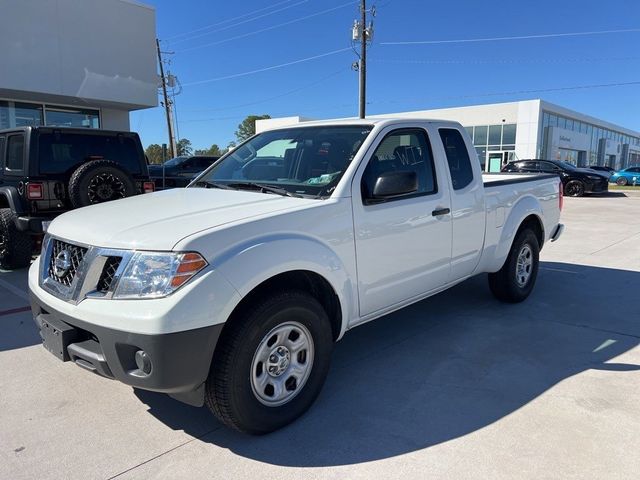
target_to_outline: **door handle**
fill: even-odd
[[[432,216],[440,216],[445,215],[450,213],[450,209],[448,208],[441,208],[432,211]]]

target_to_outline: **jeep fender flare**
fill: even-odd
[[[308,271],[319,275],[328,282],[338,299],[342,316],[339,338],[346,332],[349,320],[357,316],[357,299],[356,286],[342,261],[331,248],[314,238],[303,235],[287,234],[285,235],[272,235],[254,238],[249,241],[236,245],[212,259],[211,264],[238,292],[243,298],[264,282],[280,274],[295,271]]]
[[[17,215],[24,215],[27,211],[22,198],[19,193],[16,187],[12,186],[2,186],[0,189],[0,208],[9,208]],[[5,204],[6,206],[2,205]]]

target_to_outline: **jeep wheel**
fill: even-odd
[[[132,196],[136,193],[134,181],[131,176],[116,163],[108,160],[95,160],[84,164],[77,168],[71,177],[69,184],[69,194],[72,205],[76,208]]]
[[[300,416],[311,406],[321,389],[328,371],[333,343],[330,323],[325,311],[315,298],[305,293],[294,291],[274,295],[257,302],[226,326],[213,358],[211,370],[206,384],[205,403],[223,423],[240,431],[253,434],[264,434],[285,426]]]
[[[0,209],[0,268],[9,270],[28,267],[31,261],[32,255],[32,240],[30,236],[24,232],[17,230],[15,223],[16,215],[8,208]]]

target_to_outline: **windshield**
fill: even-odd
[[[261,133],[249,140],[216,163],[214,167],[202,176],[194,186],[204,186],[214,184],[222,184],[234,186],[253,184],[275,186],[293,194],[315,196],[329,195],[335,187],[353,158],[372,128],[368,125],[297,127]]]
[[[179,156],[166,161],[164,164],[165,167],[171,167],[176,166],[183,162],[184,160],[188,158],[189,157],[183,156]]]
[[[571,164],[567,162],[562,161],[560,162],[559,162],[562,166],[570,170],[575,170],[578,168],[572,164]]]

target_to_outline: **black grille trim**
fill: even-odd
[[[98,282],[96,290],[100,292],[104,293],[108,292],[114,280],[117,271],[122,261],[122,257],[112,256],[108,257],[103,268],[100,278]]]
[[[55,239],[52,240],[51,255],[48,267],[48,277],[60,284],[70,287],[83,261],[84,257],[88,250],[87,248],[74,245]],[[65,250],[69,252],[71,265],[67,272],[60,277],[55,274],[55,266],[56,258]]]

